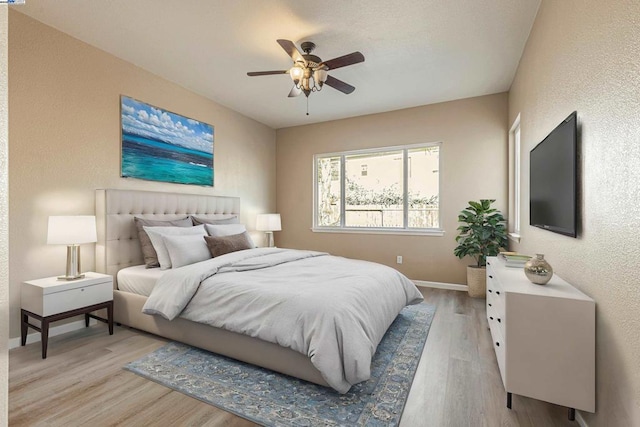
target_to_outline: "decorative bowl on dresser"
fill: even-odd
[[[507,393],[507,406],[511,408],[512,394],[525,396],[568,407],[570,420],[575,418],[575,409],[595,412],[595,301],[557,276],[553,276],[546,286],[533,285],[526,277],[522,268],[509,268],[499,257],[487,257],[487,291],[486,300],[487,316],[501,377]]]
[[[87,272],[84,278],[76,280],[60,280],[56,277],[33,280],[24,282],[21,287],[21,346],[26,345],[27,333],[29,327],[41,332],[42,350],[42,358],[46,359],[47,353],[49,323],[82,314],[85,314],[85,326],[89,326],[89,317],[108,323],[109,333],[113,335],[113,277],[109,275],[91,272]],[[107,309],[107,320],[100,318],[90,313],[102,309]],[[40,321],[40,328],[28,322],[29,317]]]

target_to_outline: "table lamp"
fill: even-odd
[[[76,280],[84,277],[85,275],[81,273],[80,250],[80,244],[97,242],[97,238],[96,223],[95,216],[82,215],[80,216],[50,216],[48,223],[48,233],[47,244],[67,244],[67,254],[66,275],[57,277],[61,280]]]
[[[257,216],[256,229],[259,231],[265,231],[267,238],[267,247],[274,247],[273,231],[281,231],[281,219],[280,214],[258,214]]]

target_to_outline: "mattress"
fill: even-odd
[[[149,296],[159,278],[163,276],[168,270],[162,270],[159,268],[148,268],[144,265],[138,265],[125,268],[118,271],[117,276],[118,289],[124,291],[133,293],[144,296]]]

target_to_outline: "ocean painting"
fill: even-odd
[[[214,136],[213,126],[158,108],[125,96],[121,96],[121,116],[122,150],[121,176],[146,180],[206,186],[214,186],[213,150]]]

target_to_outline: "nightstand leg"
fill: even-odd
[[[85,327],[88,327],[90,322],[90,318],[88,313],[85,313]]]
[[[568,419],[572,421],[575,421],[575,408],[569,408],[568,415]]]
[[[113,301],[111,301],[107,307],[107,315],[108,321],[109,335],[113,335],[114,326],[113,323]]]
[[[28,329],[28,316],[23,309],[22,311],[21,309],[21,316],[22,320],[21,325],[21,346],[25,346],[26,344],[27,335]]]
[[[42,352],[42,359],[46,359],[47,355],[48,338],[49,332],[49,321],[45,318],[43,318],[41,322],[41,330]]]
[[[510,409],[512,408],[512,393],[508,392],[507,395],[507,408]]]

